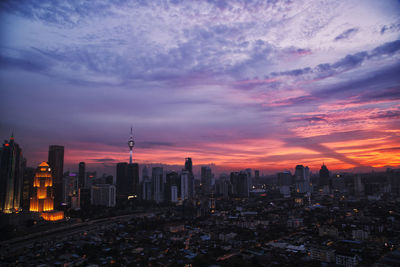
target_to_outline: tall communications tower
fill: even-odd
[[[130,151],[130,159],[129,163],[132,164],[132,157],[133,153],[132,151],[135,144],[134,140],[133,139],[132,127],[131,126],[131,131],[130,138],[128,142],[128,144]]]

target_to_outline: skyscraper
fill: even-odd
[[[164,185],[163,172],[163,168],[161,167],[153,167],[152,170],[152,178],[153,190],[153,194],[154,200],[158,203],[163,202],[164,200]]]
[[[129,164],[124,162],[117,164],[117,173],[116,182],[117,198],[118,200],[127,199],[131,196],[137,196],[138,192],[139,176],[139,166],[137,163]]]
[[[230,181],[232,185],[233,192],[232,192],[234,196],[241,197],[249,197],[248,174],[248,173],[244,171],[239,171],[241,172],[232,172],[230,176]]]
[[[191,198],[194,196],[194,181],[193,166],[192,159],[190,158],[186,158],[185,161],[185,167],[184,169],[188,171],[188,179],[187,183],[188,197]]]
[[[0,154],[0,211],[5,213],[9,213],[20,209],[21,204],[23,181],[23,175],[22,162],[23,164],[22,152],[18,144],[14,142],[14,138],[15,137],[11,136],[10,140],[5,142],[2,147]]]
[[[201,169],[201,184],[202,190],[205,194],[206,193],[210,192],[212,184],[212,172],[210,167],[206,166],[202,166]]]
[[[183,169],[181,173],[181,180],[180,185],[181,183],[180,196],[181,200],[184,200],[189,199],[189,186],[190,174],[188,170],[184,169]]]
[[[177,202],[172,200],[176,197],[177,199],[178,198],[180,189],[180,182],[179,175],[178,173],[174,171],[171,171],[166,174],[165,193],[165,200],[168,201]],[[176,194],[176,196],[175,197],[175,192]],[[175,191],[173,190],[176,190],[176,192]]]
[[[319,186],[323,187],[324,186],[329,185],[329,171],[325,164],[323,163],[319,172]]]
[[[53,182],[52,171],[50,167],[46,162],[43,162],[37,167],[33,183],[33,188],[34,188],[32,196],[30,200],[30,211],[38,212],[47,211],[52,211],[54,208],[54,193],[52,189],[54,185]]]
[[[190,158],[186,158],[185,161],[185,169],[189,171],[189,173],[193,174],[192,163],[192,159]]]
[[[30,211],[35,212],[41,212],[41,216],[46,220],[54,221],[63,219],[64,215],[62,211],[54,211],[54,200],[55,200],[53,188],[54,186],[51,167],[45,162],[43,162],[37,167],[33,183],[33,192],[32,196],[30,200]]]
[[[81,162],[79,163],[78,180],[78,186],[79,188],[83,188],[85,185],[85,162]]]
[[[48,163],[51,169],[52,173],[53,180],[54,196],[54,203],[55,207],[57,207],[61,206],[63,194],[63,175],[64,153],[64,146],[54,145],[50,145],[49,148],[48,159]]]

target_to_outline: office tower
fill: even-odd
[[[310,181],[310,171],[308,166],[307,165],[304,169],[305,179],[305,181],[309,183]]]
[[[150,177],[149,174],[147,166],[144,166],[142,170],[142,180],[146,180],[145,179]]]
[[[132,164],[133,158],[133,151],[132,151],[135,144],[133,137],[132,128],[131,126],[130,140],[129,138],[128,142],[128,146],[130,150],[130,158],[129,163]]]
[[[54,192],[54,203],[55,207],[59,207],[60,206],[62,202],[63,180],[63,175],[64,153],[64,146],[52,145],[50,147],[49,145],[48,159],[48,163],[50,167],[52,170],[53,184]]]
[[[33,188],[33,182],[35,174],[35,170],[34,168],[26,167],[26,160],[24,160],[23,182],[22,195],[22,201],[21,206],[23,210],[29,210],[30,198],[32,194]]]
[[[295,182],[300,182],[305,180],[305,173],[304,166],[302,165],[297,165],[295,169]]]
[[[81,162],[79,163],[78,178],[78,187],[80,188],[84,188],[85,184],[85,162]]]
[[[328,185],[329,185],[329,180],[330,176],[329,171],[325,164],[323,164],[319,172],[319,186],[322,187]]]
[[[142,183],[142,199],[148,201],[153,200],[153,187],[152,182],[149,176],[144,176]]]
[[[217,194],[221,195],[225,199],[229,197],[229,196],[232,192],[231,184],[229,180],[229,177],[225,174],[221,174],[219,178],[216,182],[216,190]]]
[[[248,197],[249,195],[248,177],[248,173],[244,171],[239,171],[241,172],[231,172],[230,179],[232,186],[233,195],[237,197]]]
[[[140,198],[143,200],[152,200],[152,188],[151,181],[148,170],[147,166],[145,164],[142,169],[141,179],[140,185]]]
[[[286,171],[278,173],[278,185],[281,186],[291,186],[293,185],[293,181],[292,176],[290,171]]]
[[[41,212],[42,217],[46,220],[53,221],[59,220],[63,219],[64,215],[62,211],[54,211],[54,199],[55,201],[54,192],[54,180],[52,176],[52,170],[50,166],[46,162],[42,162],[37,168],[33,182],[33,189],[32,196],[30,200],[30,206],[29,210],[33,212]]]
[[[305,169],[303,165],[297,165],[295,169],[294,179],[295,185],[295,191],[298,193],[305,193],[311,190],[308,182],[306,180],[306,176]]]
[[[130,180],[131,185],[130,189],[131,191],[130,195],[136,197],[138,196],[139,192],[139,164],[137,163],[131,163],[133,164],[128,164],[128,173],[127,171],[129,182]]]
[[[173,192],[173,190],[177,189],[176,195],[177,198],[179,196],[180,182],[179,174],[178,173],[174,171],[171,171],[166,174],[165,193],[165,200],[168,201],[176,202],[177,201],[172,201],[172,199],[174,197],[175,192]],[[175,189],[172,188],[174,187]]]
[[[139,185],[139,165],[136,163],[131,164],[125,163],[118,163],[117,166],[116,188],[117,192],[117,199],[121,200],[130,198],[137,197],[138,193]]]
[[[110,207],[114,207],[116,204],[116,190],[114,185],[104,184],[96,184],[98,185],[93,185],[91,188],[91,204],[93,205]]]
[[[254,172],[255,176],[254,175],[255,179],[254,183],[257,185],[261,184],[260,183],[260,171],[259,170],[255,170]]]
[[[63,203],[66,205],[71,205],[71,200],[73,197],[78,195],[78,177],[76,173],[68,172],[64,174],[63,181]]]
[[[193,174],[192,163],[192,159],[190,158],[186,158],[185,161],[185,168],[188,172],[189,171],[190,174]]]
[[[153,194],[154,200],[158,203],[164,201],[164,187],[163,172],[163,168],[161,167],[153,167],[152,170],[152,178],[153,190]]]
[[[190,158],[186,158],[185,161],[185,170],[187,170],[189,175],[188,174],[188,179],[187,183],[188,187],[188,197],[191,198],[193,197],[195,192],[194,191],[194,181],[193,166],[192,159]]]
[[[12,135],[10,140],[5,142],[2,147],[0,154],[0,210],[4,213],[10,213],[19,210],[21,205],[22,190],[23,184],[23,162],[22,151],[17,143],[16,144]]]
[[[204,193],[208,193],[211,191],[212,183],[212,173],[211,168],[207,166],[203,166],[202,168],[201,166],[201,184],[202,190]]]
[[[185,200],[189,199],[189,186],[190,174],[188,170],[184,169],[183,169],[181,173],[181,188],[180,192],[181,192],[180,196],[181,200]]]
[[[91,197],[91,190],[88,188],[80,188],[79,191],[79,196],[80,208],[84,209],[88,209],[90,207]]]

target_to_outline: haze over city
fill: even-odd
[[[0,135],[7,140],[13,131],[31,167],[47,159],[48,146],[52,144],[65,145],[65,169],[75,170],[78,162],[85,161],[90,168],[115,168],[115,163],[128,160],[127,139],[132,125],[136,144],[134,154],[135,162],[180,165],[185,157],[192,157],[196,165],[213,163],[222,169],[256,168],[268,173],[295,167],[299,162],[317,171],[324,161],[331,170],[346,169],[369,170],[373,168],[399,167],[400,100],[400,5],[399,1],[156,1],[104,1],[92,3],[73,1],[3,1],[0,5],[0,64],[1,96],[0,101]]]

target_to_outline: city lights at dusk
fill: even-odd
[[[348,267],[361,266],[400,267],[400,0],[386,0],[78,0],[58,1],[50,0],[2,0],[0,4],[0,135],[3,139],[0,145],[0,266],[167,266],[192,267],[269,266]]]
[[[39,164],[43,159],[48,145],[54,143],[65,144],[66,166],[72,166],[77,160],[99,165],[127,160],[123,144],[132,124],[137,142],[136,155],[137,162],[175,164],[188,154],[201,164],[214,163],[219,167],[249,166],[269,171],[292,167],[300,157],[303,163],[317,169],[324,161],[334,169],[351,169],[357,167],[399,166],[399,95],[400,5],[398,1],[275,1],[189,1],[143,2],[127,1],[92,3],[42,1],[38,4],[28,1],[5,1],[1,7],[1,85],[3,96],[1,100],[1,135],[6,139],[13,130],[32,164]]]

